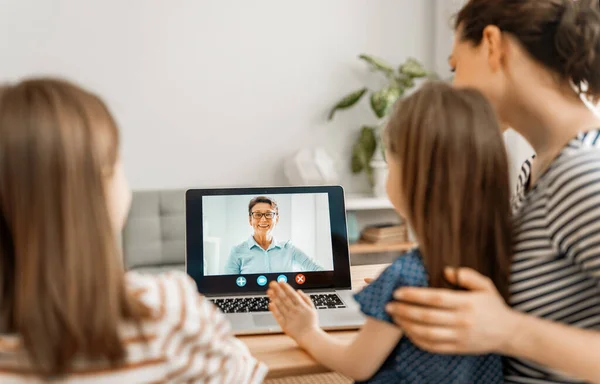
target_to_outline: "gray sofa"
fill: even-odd
[[[184,200],[185,190],[161,190],[159,191],[137,191],[133,193],[132,206],[125,226],[122,233],[122,243],[126,268],[130,270],[137,270],[141,272],[158,273],[174,269],[185,270],[185,204]]]

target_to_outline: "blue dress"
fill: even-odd
[[[479,383],[486,384],[503,383],[502,358],[498,355],[447,355],[430,353],[422,350],[411,342],[407,337],[403,336],[398,344],[376,374],[366,382],[371,383],[392,384],[407,383],[421,384],[432,383],[456,384]],[[393,291],[397,288],[404,286],[428,286],[428,278],[419,250],[414,250],[395,260],[376,280],[354,296],[364,314],[379,320],[394,323],[385,311],[384,306],[392,300]]]

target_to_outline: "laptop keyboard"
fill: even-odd
[[[218,299],[211,299],[211,301],[225,313],[265,312],[268,311],[269,298],[265,296],[260,297],[249,297]],[[309,296],[313,302],[314,306],[318,309],[327,309],[346,308],[346,307],[337,294],[311,294]]]

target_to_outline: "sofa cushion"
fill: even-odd
[[[128,269],[138,269],[144,267],[154,267],[179,265],[181,267],[185,262],[185,190],[172,190],[168,191],[137,191],[133,193],[132,204],[128,219],[122,234],[122,240],[125,264]]]

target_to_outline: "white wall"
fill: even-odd
[[[333,258],[328,199],[328,194],[316,194],[269,195],[277,202],[279,210],[279,221],[273,231],[274,238],[280,242],[289,241],[313,259],[326,270],[333,270]],[[241,195],[237,196],[211,196],[203,198],[203,222],[204,230],[206,274],[222,274],[226,262],[232,248],[249,239],[253,232],[248,219],[248,203],[256,195]]]
[[[0,0],[0,82],[34,74],[62,75],[79,82],[104,96],[122,127],[125,167],[133,188],[142,189],[230,185],[270,185],[284,183],[282,159],[304,146],[324,145],[335,158],[342,172],[343,185],[354,191],[369,189],[363,177],[351,177],[348,169],[350,145],[362,122],[371,122],[366,102],[358,110],[340,114],[332,124],[326,121],[326,111],[342,95],[361,86],[366,79],[374,78],[356,58],[362,52],[378,55],[396,64],[412,55],[431,67],[433,61],[432,0],[111,0],[93,1],[71,0]]]
[[[433,18],[434,22],[432,26],[434,35],[433,47],[434,55],[433,69],[443,78],[448,78],[451,74],[448,62],[448,58],[451,54],[454,34],[453,21],[453,17],[460,8],[467,0],[434,0],[434,14]]]

